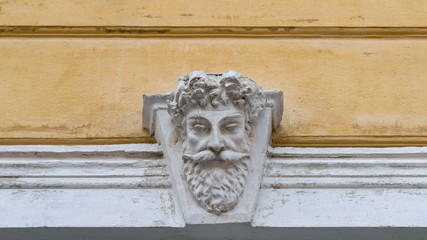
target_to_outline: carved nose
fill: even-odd
[[[221,141],[219,134],[220,134],[219,131],[213,131],[210,141],[208,143],[208,148],[213,152],[218,154],[220,152],[224,150],[224,146],[222,142]]]
[[[217,154],[224,150],[224,146],[220,144],[213,144],[209,146],[209,150],[210,150],[215,153]]]

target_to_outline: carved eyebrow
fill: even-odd
[[[244,116],[240,113],[232,113],[226,117],[234,117],[232,118],[236,117],[240,117]]]
[[[201,121],[207,120],[207,119],[199,115],[195,114],[196,115],[192,115],[188,117],[188,120],[203,120]]]
[[[232,120],[236,119],[240,119],[243,118],[243,115],[238,113],[234,113],[236,114],[232,114],[223,118],[221,121]]]

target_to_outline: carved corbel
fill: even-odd
[[[155,95],[144,95],[143,122],[144,128],[150,132],[162,146],[175,194],[183,211],[187,223],[193,224],[210,223],[249,222],[255,209],[268,147],[270,143],[272,131],[279,126],[283,110],[283,92],[275,90],[264,90],[252,80],[233,71],[229,71],[222,73],[206,73],[202,71],[193,71],[188,75],[179,78],[177,88],[170,93]]]

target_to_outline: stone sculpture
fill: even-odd
[[[265,95],[259,86],[250,79],[242,77],[237,72],[229,71],[222,74],[207,74],[202,71],[195,71],[186,76],[180,78],[174,94],[174,99],[168,103],[168,111],[174,123],[180,130],[183,141],[183,173],[193,197],[204,209],[217,215],[230,210],[235,206],[243,190],[250,166],[250,148],[252,144],[250,137],[252,128],[251,124],[255,121],[266,103]]]
[[[205,223],[246,222],[251,219],[259,191],[267,150],[273,129],[279,125],[283,109],[282,100],[282,92],[275,90],[264,90],[252,80],[234,71],[229,71],[221,73],[206,73],[202,71],[193,71],[189,75],[180,77],[176,89],[170,93],[155,95],[144,95],[144,103],[143,116],[144,128],[156,136],[156,140],[162,145],[175,192],[185,216],[187,223],[197,224]]]

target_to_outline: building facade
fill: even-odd
[[[345,238],[422,239],[427,236],[426,190],[427,132],[427,1],[358,1],[179,1],[62,1],[7,1],[0,3],[0,77],[2,85],[0,91],[0,239],[55,238],[60,237],[72,239],[93,236],[107,239],[122,236],[132,239],[142,237],[162,239],[168,237],[197,238],[266,239]],[[271,99],[254,129],[266,128],[248,136],[253,142],[250,154],[262,160],[255,171],[251,189],[245,188],[238,199],[221,208],[201,207],[203,201],[187,190],[185,177],[173,159],[184,151],[169,147],[186,142],[184,138],[170,136],[177,126],[172,124],[168,100],[163,94],[174,91],[179,78],[203,69],[208,79],[229,78],[225,71],[232,70],[255,81]],[[206,115],[212,127],[222,113]],[[282,92],[279,98],[269,95],[268,90]],[[242,198],[247,205],[240,208]]]

